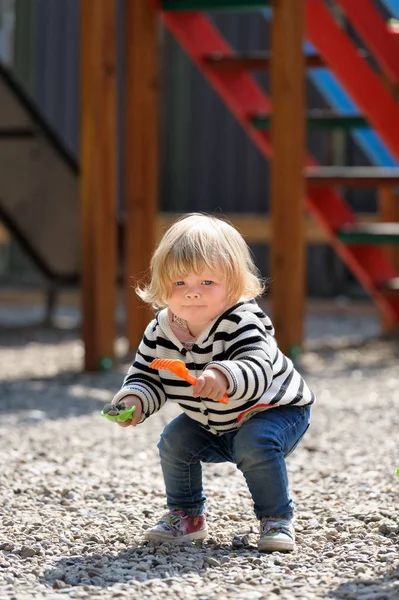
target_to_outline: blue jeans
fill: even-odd
[[[294,506],[290,494],[285,459],[295,448],[308,428],[310,420],[310,407],[283,406],[256,413],[236,431],[217,436],[209,432],[185,414],[181,414],[167,425],[162,433],[158,445],[169,510],[180,509],[189,515],[195,516],[204,513],[206,498],[203,491],[201,462],[210,463],[233,462],[242,471],[254,503],[254,510],[257,518],[264,516],[280,516],[287,519],[292,518]]]

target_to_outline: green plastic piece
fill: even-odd
[[[399,224],[395,223],[376,223],[372,224],[360,224],[349,226],[344,226],[337,234],[338,239],[348,244],[399,244]]]
[[[366,128],[370,126],[367,120],[362,115],[319,115],[310,113],[306,119],[307,130],[311,130],[328,129],[326,130],[339,129]],[[271,124],[271,116],[256,116],[251,118],[252,125],[258,129],[269,129]]]
[[[132,418],[132,415],[135,410],[136,406],[132,406],[119,414],[120,415],[110,415],[101,411],[100,415],[104,417],[113,422],[124,422]]]
[[[113,366],[113,362],[112,358],[105,356],[100,359],[100,369],[101,371],[105,371],[110,370]]]
[[[290,349],[289,354],[290,358],[294,361],[298,359],[301,354],[301,346],[298,344],[293,344]]]
[[[162,5],[162,9],[165,11],[209,11],[223,10],[250,11],[261,9],[266,7],[270,4],[270,0],[250,0],[246,2],[243,0],[163,0]]]
[[[376,234],[375,235],[371,234],[342,233],[338,233],[338,238],[343,242],[347,244],[369,244],[374,245],[395,244],[399,244],[399,236]]]

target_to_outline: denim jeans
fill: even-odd
[[[282,406],[254,414],[251,418],[244,422],[238,430],[217,436],[209,432],[185,414],[181,414],[167,425],[162,433],[158,445],[169,510],[177,508],[192,516],[201,515],[205,510],[206,498],[203,491],[201,462],[210,463],[233,462],[242,471],[254,503],[254,510],[257,518],[264,516],[278,516],[289,519],[293,516],[293,502],[290,496],[285,458],[292,452],[308,428],[310,420],[310,407]]]

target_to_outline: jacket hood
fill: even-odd
[[[243,312],[251,312],[259,318],[268,333],[273,336],[275,335],[275,330],[271,320],[265,313],[259,305],[255,300],[251,300],[240,303],[233,307],[234,312],[240,313]]]

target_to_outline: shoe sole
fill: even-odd
[[[283,542],[279,542],[275,540],[261,540],[258,544],[258,549],[260,552],[275,551],[287,551],[285,552],[293,551],[295,547],[295,541],[289,542],[285,541]]]
[[[202,540],[206,538],[208,534],[208,529],[202,529],[202,530],[188,534],[176,537],[168,535],[165,531],[165,535],[161,532],[152,533],[148,532],[144,534],[144,539],[151,541],[156,540],[169,541],[177,543],[188,541]]]

